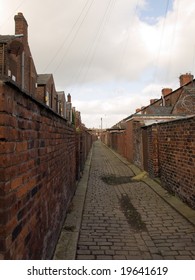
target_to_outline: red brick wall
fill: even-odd
[[[126,131],[126,155],[127,159],[131,162],[133,161],[133,146],[134,148],[133,141],[134,143],[133,138],[133,123],[134,122],[131,121],[127,122]]]
[[[147,170],[152,177],[158,177],[159,175],[159,152],[158,132],[158,126],[154,124],[153,126],[149,126],[147,129],[147,135],[146,133],[147,141],[147,146],[144,148],[148,150],[147,151],[144,156],[148,158],[146,159],[147,163]]]
[[[84,129],[80,131],[77,131],[76,136],[76,179],[79,180],[82,175],[82,173],[84,169],[85,162],[89,153],[90,150],[93,142],[95,139],[93,141],[92,135],[86,130]]]
[[[127,155],[126,154],[126,135],[125,131],[121,131],[123,132],[111,132],[110,135],[110,147],[117,152],[123,156]]]
[[[126,134],[111,133],[107,132],[107,137],[103,137],[110,140],[105,143],[123,156],[126,149],[126,156],[128,160],[148,172],[153,177],[160,177],[163,186],[171,192],[178,196],[193,208],[195,208],[195,117],[189,117],[184,119],[169,121],[162,123],[155,124],[145,127],[142,122],[134,120],[128,122],[127,127]],[[122,148],[124,144],[126,148]]]
[[[179,196],[182,200],[186,202],[193,208],[195,208],[195,117],[189,117],[189,118],[171,121],[155,125],[150,126],[146,128],[148,139],[148,172],[153,177],[160,177],[163,186],[171,192]]]
[[[66,120],[58,116],[53,112],[33,99],[28,95],[11,86],[0,84],[0,259],[47,259],[51,258],[65,215],[68,204],[75,190],[76,166],[75,137],[75,133],[74,129],[68,126]]]
[[[195,117],[191,117],[186,119],[169,122],[161,124],[158,128],[159,150],[159,159],[160,177],[162,181],[164,186],[179,196],[191,206],[195,209]]]
[[[37,99],[43,103],[47,103],[45,101],[45,88],[42,84],[41,86],[37,86],[36,90],[36,94],[35,95],[36,99]]]
[[[133,158],[133,163],[138,166],[138,167],[143,168],[143,152],[142,145],[142,135],[141,126],[142,126],[141,122],[137,121],[133,121],[132,123],[133,127],[133,148],[132,152]]]
[[[117,135],[117,152],[123,156],[126,157],[126,132],[124,131],[118,134]]]

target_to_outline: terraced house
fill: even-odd
[[[83,165],[92,143],[92,136],[79,119],[79,132],[74,125],[78,123],[73,116],[71,98],[69,94],[67,102],[63,91],[57,92],[52,74],[37,74],[36,69],[28,42],[28,24],[22,13],[18,13],[15,17],[15,35],[0,35],[0,259],[51,259],[69,203],[75,191],[76,183],[82,172]],[[75,117],[78,115],[75,110]],[[82,152],[80,149],[82,142]]]
[[[188,73],[180,75],[180,86],[175,90],[168,88],[162,88],[162,95],[160,99],[154,99],[150,100],[150,105],[137,109],[135,114],[133,114],[106,131],[102,137],[103,141],[109,146],[125,157],[130,161],[149,173],[153,177],[160,177],[165,188],[179,196],[192,207],[195,208],[195,81],[192,74]]]

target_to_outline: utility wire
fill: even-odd
[[[158,65],[160,57],[160,55],[162,48],[162,44],[164,36],[165,26],[166,24],[167,14],[169,6],[169,4],[170,0],[167,0],[166,5],[164,17],[164,20],[163,21],[161,34],[159,47],[156,59],[155,67],[154,72],[154,82],[156,81],[158,69]]]
[[[141,0],[137,0],[136,6],[135,7],[132,21],[129,21],[129,23],[127,29],[127,38],[124,43],[124,46],[122,47],[121,56],[119,67],[119,73],[118,71],[119,75],[118,73],[119,79],[122,73],[122,71],[124,67],[125,61],[125,57],[127,53],[127,48],[129,43],[130,35],[130,26],[131,26],[135,25],[133,24],[135,19],[140,1]]]
[[[111,14],[111,10],[113,7],[113,3],[114,5],[116,0],[110,0],[107,6],[100,25],[96,34],[96,35],[91,51],[91,57],[89,61],[88,66],[85,72],[83,77],[83,81],[85,80],[88,73],[90,69],[96,53],[98,45],[99,45],[103,35],[103,31],[108,22],[110,14]]]
[[[174,22],[173,33],[171,43],[171,48],[169,54],[169,59],[167,68],[168,72],[167,70],[167,75],[166,79],[167,81],[171,70],[172,64],[172,53],[174,48],[173,48],[175,43],[176,31],[176,29],[178,22],[179,7],[180,3],[179,0],[176,2],[178,3],[176,9],[176,18]]]
[[[21,1],[20,3],[13,11],[4,21],[0,26],[0,28],[11,18],[15,15],[15,13],[23,4],[26,0]]]
[[[80,31],[81,27],[83,24],[91,8],[94,3],[95,0],[92,0],[90,6],[88,7],[86,12],[83,18],[76,31],[72,39],[69,44],[65,50],[65,51],[61,60],[58,64],[54,71],[54,73],[56,72],[64,61],[64,59],[71,47],[77,36],[79,31]]]
[[[56,52],[52,58],[49,62],[44,69],[43,73],[44,72],[45,72],[52,63],[53,63],[57,56],[60,52],[72,34],[76,26],[83,14],[87,6],[90,1],[91,0],[87,0],[84,5],[78,17],[74,23],[72,27],[69,31],[69,32],[65,38],[62,43],[59,47]]]
[[[77,75],[76,82],[74,87],[78,84],[79,80],[80,79],[84,81],[91,66],[93,60],[99,43],[103,34],[103,30],[104,30],[106,25],[110,19],[111,12],[116,2],[116,0],[109,0],[109,2],[103,15],[102,19],[100,20],[100,24],[96,33],[94,39],[87,49],[85,57],[80,67],[79,71]],[[87,66],[85,71],[84,73],[85,66]],[[73,76],[75,77],[74,73]]]

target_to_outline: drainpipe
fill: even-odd
[[[22,90],[24,90],[24,61],[25,63],[24,50],[22,53],[22,59],[21,74],[21,82]]]
[[[4,76],[5,72],[5,46],[3,43],[3,48],[2,61],[2,76]]]
[[[165,106],[165,99],[163,93],[162,96],[162,106]]]
[[[32,59],[33,58],[29,57],[29,91],[30,95],[34,95],[33,94],[31,90],[31,86],[32,88],[31,83],[31,67],[32,69],[31,65]]]
[[[4,73],[5,69],[4,71],[5,61],[5,46],[3,43],[2,56],[2,71],[1,75],[4,76]]]

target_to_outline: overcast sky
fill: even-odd
[[[27,0],[0,0],[0,34],[14,34],[14,15],[19,12],[23,13],[28,23],[29,43],[36,67],[38,73],[53,73],[57,90],[64,90],[66,94],[71,93],[73,106],[81,112],[82,120],[88,128],[100,127],[102,117],[103,123],[103,128],[110,127],[119,121],[135,112],[136,108],[148,105],[151,98],[160,98],[162,87],[169,87],[176,89],[179,85],[179,75],[188,72],[195,73],[195,41],[194,37],[195,25],[195,1],[189,0],[73,0]]]

